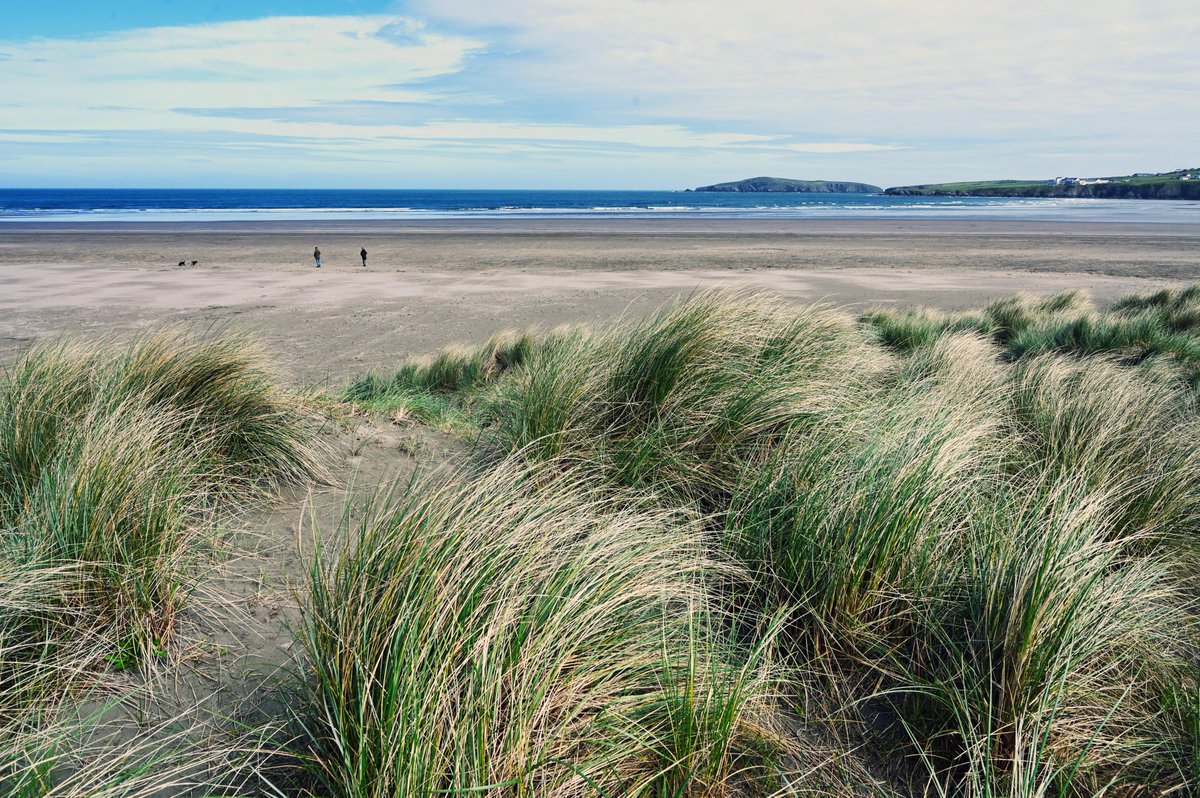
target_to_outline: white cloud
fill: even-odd
[[[241,106],[292,106],[348,99],[387,101],[425,100],[425,93],[395,86],[457,71],[467,56],[482,46],[477,40],[428,32],[417,22],[397,16],[365,17],[285,17],[190,26],[138,29],[87,39],[37,39],[22,43],[0,43],[0,75],[4,80],[6,103],[19,105],[23,112],[58,109],[80,113],[92,106],[127,106],[162,112],[180,105],[202,108]]]
[[[429,118],[415,123],[366,123],[329,118],[289,119],[288,111],[330,104],[363,103],[405,103],[437,106],[440,95],[421,86],[426,79],[455,75],[471,55],[486,51],[481,38],[432,32],[420,21],[398,16],[365,17],[289,17],[204,25],[135,30],[78,41],[45,39],[0,46],[0,72],[8,89],[6,108],[0,108],[0,141],[27,143],[77,142],[87,140],[86,132],[116,140],[123,134],[155,131],[167,135],[214,133],[293,140],[295,146],[314,150],[336,147],[352,154],[416,151],[456,142],[490,142],[494,151],[531,151],[542,145],[588,149],[611,147],[708,149],[735,146],[815,152],[850,152],[886,148],[880,145],[827,143],[783,144],[777,136],[748,132],[695,131],[681,124],[569,124],[540,120],[491,121]],[[245,115],[245,109],[268,109],[269,115]],[[513,99],[484,97],[481,106]],[[225,141],[224,150],[238,146],[237,141]]]
[[[752,133],[695,132],[679,124],[601,125],[560,124],[535,120],[493,121],[431,119],[417,124],[361,124],[344,121],[288,120],[286,110],[336,103],[438,103],[438,95],[421,87],[422,80],[457,73],[471,54],[485,50],[479,38],[432,33],[419,21],[397,16],[366,17],[289,17],[204,25],[136,30],[79,41],[46,39],[0,46],[0,72],[6,86],[6,107],[0,109],[0,127],[30,131],[4,134],[3,141],[25,142],[78,141],[80,131],[219,132],[261,136],[294,137],[316,147],[322,140],[359,151],[461,140],[477,140],[607,144],[619,146],[707,148],[772,142],[774,137]],[[274,118],[251,118],[237,112],[249,108],[274,109]],[[842,151],[842,145],[816,145],[805,151]]]
[[[1125,125],[1137,114],[1159,112],[1159,119],[1141,118],[1146,126],[1197,120],[1200,115],[1200,5],[1193,0],[1053,0],[1034,4],[1020,0],[738,0],[512,0],[423,0],[415,9],[433,23],[489,32],[494,52],[509,51],[520,57],[488,59],[497,83],[551,96],[585,96],[612,107],[636,93],[639,113],[649,118],[695,119],[715,123],[743,122],[752,131],[821,131],[848,138],[949,137],[1061,130],[1076,122],[1104,123],[1101,131]]]
[[[501,186],[531,181],[527,158],[553,159],[560,180],[584,185],[617,179],[624,168],[628,184],[691,182],[698,172],[796,174],[836,164],[841,176],[879,182],[1067,171],[1082,173],[1176,166],[1196,160],[1188,132],[1200,125],[1200,13],[1194,0],[1056,0],[1035,4],[1014,0],[739,0],[415,0],[402,13],[356,17],[290,17],[130,31],[81,39],[43,39],[0,43],[0,159],[66,168],[98,140],[154,155],[151,137],[190,142],[217,163],[238,164],[231,152],[276,147],[300,155],[367,164],[437,165],[469,177],[480,173],[479,158],[512,155],[493,166]]]

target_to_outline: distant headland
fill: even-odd
[[[884,193],[889,195],[916,196],[1036,197],[1062,197],[1136,199],[1173,199],[1200,200],[1200,167],[1161,173],[1137,173],[1133,175],[1089,178],[1075,177],[1063,177],[1041,180],[1008,180],[925,184],[887,188]]]
[[[854,181],[803,180],[763,176],[687,189],[688,192],[781,193],[852,193],[909,196],[1010,197],[1200,200],[1200,167],[1160,173],[1138,173],[1121,176],[1095,177],[1061,177],[1037,180],[1000,180],[921,184],[886,188]]]
[[[879,193],[884,190],[880,187],[863,183],[847,181],[801,180],[761,176],[737,181],[720,183],[687,190],[696,192],[793,193]]]

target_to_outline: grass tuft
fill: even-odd
[[[301,401],[278,389],[258,347],[238,336],[203,338],[174,331],[142,337],[131,344],[59,342],[34,346],[0,377],[0,689],[0,730],[18,728],[55,696],[94,678],[98,671],[145,665],[168,652],[217,514],[231,499],[259,494],[276,484],[326,476]]]
[[[693,519],[672,510],[651,509],[638,499],[598,493],[577,471],[509,462],[468,483],[422,481],[395,495],[385,495],[346,517],[342,546],[317,560],[313,568],[302,636],[314,674],[297,713],[312,751],[310,772],[324,794],[343,796],[491,791],[544,795],[599,791],[605,794],[722,794],[743,783],[768,785],[782,745],[769,699],[773,675],[763,644],[741,654],[722,630],[728,623],[712,605],[705,582],[719,575],[735,577],[730,567],[709,560],[702,531]]]

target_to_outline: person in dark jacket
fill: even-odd
[[[315,263],[316,268],[321,268],[321,253],[318,247],[314,247],[313,255]]]
[[[366,249],[362,248],[360,251],[360,256],[362,260],[362,264],[365,269],[367,266],[367,257],[368,253]]]

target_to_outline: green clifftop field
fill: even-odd
[[[800,180],[760,176],[747,179],[704,186],[690,190],[695,192],[794,193],[880,193],[883,189],[877,186],[857,182],[837,181]]]
[[[910,196],[1051,197],[1109,198],[1118,199],[1200,199],[1200,168],[1154,174],[1142,174],[1097,178],[1060,178],[1048,180],[1005,180],[926,184],[888,188],[884,193],[889,195]]]

